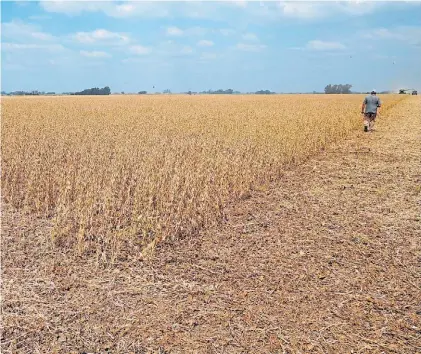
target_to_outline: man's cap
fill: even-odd
[[[370,92],[372,93],[376,93],[376,89],[374,89]]]

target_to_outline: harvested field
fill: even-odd
[[[240,103],[227,104],[226,98],[216,98],[213,104],[194,97],[201,108],[209,105],[222,116],[243,109],[243,114],[232,127],[214,123],[195,125],[186,125],[183,129],[190,132],[193,145],[186,145],[197,159],[183,161],[193,176],[200,176],[200,171],[201,143],[221,164],[213,165],[220,182],[227,178],[233,185],[223,185],[230,193],[212,187],[212,193],[224,193],[223,225],[212,222],[200,224],[203,228],[183,225],[185,236],[160,242],[153,257],[145,259],[121,246],[111,265],[106,249],[103,263],[86,252],[105,242],[98,230],[113,230],[113,223],[80,237],[84,252],[72,241],[82,222],[71,213],[61,215],[56,205],[46,203],[44,187],[48,180],[55,181],[65,166],[81,166],[77,181],[84,182],[83,176],[92,177],[83,184],[87,197],[95,179],[101,182],[105,193],[91,194],[103,199],[125,174],[100,178],[93,167],[98,166],[105,173],[118,171],[136,156],[123,141],[134,142],[142,130],[123,118],[125,130],[98,111],[113,115],[131,102],[129,97],[108,105],[101,99],[89,101],[87,110],[105,123],[96,125],[83,114],[75,115],[75,99],[59,98],[57,105],[51,100],[34,99],[21,106],[13,100],[3,102],[3,197],[7,199],[2,208],[2,279],[3,313],[2,352],[7,353],[100,353],[411,353],[421,353],[421,223],[420,219],[421,193],[421,101],[419,97],[385,96],[386,110],[378,120],[376,133],[362,134],[358,112],[361,96],[341,96],[343,112],[336,113],[330,97],[302,97],[321,109],[305,112],[288,97],[239,97]],[[145,139],[161,149],[156,158],[166,151],[156,137],[170,129],[155,128]],[[269,111],[274,112],[267,124],[253,125],[251,117],[243,129],[234,128],[248,116],[264,121]],[[292,133],[294,119],[277,121],[275,113],[282,115],[281,106],[303,126]],[[70,225],[60,242],[49,242],[58,226]],[[181,150],[187,140],[174,133],[171,147]],[[35,115],[41,104],[63,114]],[[168,112],[180,111],[180,98],[169,99]],[[106,216],[119,215],[130,208],[126,202]],[[216,146],[210,137],[216,130],[221,137]],[[250,171],[237,175],[246,162],[250,162]],[[62,157],[65,150],[73,154],[74,161]],[[71,195],[82,203],[82,190]],[[113,150],[120,155],[106,164]],[[105,147],[94,136],[109,139]],[[34,125],[19,124],[18,116]],[[43,165],[47,158],[59,165]],[[193,210],[201,202],[190,199]],[[256,143],[253,149],[240,138]],[[171,123],[176,133],[180,120]],[[31,189],[29,181],[42,181]],[[68,118],[77,115],[78,126]],[[287,139],[292,136],[298,137],[299,144]],[[10,177],[12,172],[21,177],[16,181]],[[51,125],[47,124],[54,115],[58,120]],[[53,197],[62,191],[53,188]],[[192,113],[186,117],[197,122]],[[156,121],[145,119],[153,127]],[[222,146],[227,153],[217,153]],[[121,193],[112,197],[120,201]]]

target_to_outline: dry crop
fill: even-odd
[[[281,175],[286,166],[302,160],[330,143],[343,137],[354,129],[360,129],[362,124],[359,111],[363,96],[357,95],[276,95],[272,96],[120,96],[98,97],[49,97],[5,98],[2,103],[2,199],[14,207],[52,219],[54,227],[50,239],[56,246],[73,247],[81,254],[95,254],[100,261],[108,262],[130,251],[140,252],[162,240],[192,233],[223,219],[225,206],[256,188],[261,188]],[[383,98],[386,110],[399,101],[401,96],[386,94]]]

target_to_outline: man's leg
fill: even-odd
[[[369,131],[373,131],[374,130],[374,126],[376,117],[376,114],[374,113],[372,113],[370,118],[369,125]]]
[[[366,113],[364,115],[364,132],[368,132],[370,122],[369,121],[369,115],[370,114]]]

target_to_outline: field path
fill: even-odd
[[[85,352],[141,353],[155,350],[164,353],[421,353],[421,98],[413,96],[404,100],[378,119],[375,133],[355,132],[347,139],[289,171],[270,189],[255,193],[228,210],[228,219],[222,228],[206,231],[197,237],[161,247],[155,260],[126,260],[111,270],[96,269],[94,265],[65,254],[55,256],[45,241],[45,233],[49,226],[40,220],[29,220],[5,208],[3,218],[3,321],[6,328],[3,334],[3,352],[51,352],[55,348],[60,352]]]

